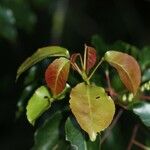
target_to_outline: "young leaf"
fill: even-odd
[[[44,124],[35,132],[35,143],[32,149],[33,150],[62,150],[60,149],[68,150],[69,148],[68,149],[68,144],[60,138],[60,128],[61,122],[63,118],[62,113],[58,112],[53,115],[53,116],[46,120]]]
[[[140,68],[136,60],[131,56],[125,53],[114,51],[109,51],[105,53],[105,57],[104,57],[106,61],[118,71],[120,78],[129,91],[134,93],[135,95],[139,87],[141,80],[141,73]]]
[[[70,60],[72,64],[72,67],[75,71],[76,69],[77,68],[73,65],[75,64],[78,57],[81,59],[79,60],[82,61],[82,59],[80,53],[75,53],[71,55]],[[81,63],[83,62],[79,62]]]
[[[86,70],[88,73],[90,69],[95,65],[96,61],[96,50],[92,47],[86,46],[87,50],[87,60],[86,64],[87,62],[86,66]]]
[[[64,89],[66,84],[66,82],[68,78],[69,71],[70,65],[70,61],[67,59],[62,57],[62,58],[57,59],[52,62],[48,67],[45,73],[45,79],[48,86],[51,90],[52,93],[54,97],[61,93]]]
[[[70,96],[71,98],[69,102],[70,102],[71,111],[72,111],[81,127],[84,130],[88,133],[91,140],[92,141],[94,141],[96,138],[97,132],[99,132],[103,130],[109,126],[113,118],[115,111],[115,106],[113,100],[105,93],[104,89],[95,85],[86,85],[85,83],[81,83],[76,86],[76,87],[72,89]]]
[[[134,113],[138,116],[139,116],[139,117],[144,124],[148,127],[150,127],[150,103],[146,102],[140,102],[136,103],[130,106],[129,109],[133,110]]]
[[[35,122],[38,117],[40,117],[43,112],[44,112],[50,107],[51,103],[51,97],[49,93],[49,92],[45,86],[42,86],[38,88],[30,99],[28,103],[27,108],[26,107],[27,113],[26,111],[28,121],[29,121],[33,126]]]
[[[54,57],[61,56],[69,58],[69,53],[67,49],[57,46],[50,46],[48,47],[44,47],[39,49],[30,57],[25,60],[22,64],[17,71],[17,75],[16,79],[18,79],[21,74],[28,69],[37,63],[44,59],[48,57]]]

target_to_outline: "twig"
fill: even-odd
[[[111,85],[109,73],[109,70],[106,70],[105,73],[107,83],[109,95],[112,97],[119,95],[114,91],[114,90]]]
[[[93,75],[98,68],[102,63],[104,60],[104,58],[101,58],[101,59],[92,72],[88,78],[90,80]]]
[[[146,146],[139,142],[135,140],[133,140],[133,143],[137,146],[143,149],[144,150],[146,150],[150,148]]]
[[[131,150],[132,146],[136,136],[138,128],[140,127],[136,124],[134,127],[132,134],[131,139],[127,148],[127,150]]]
[[[141,94],[140,99],[149,100],[150,100],[150,96],[142,95]]]
[[[105,140],[106,140],[110,133],[110,132],[114,127],[118,121],[121,116],[123,112],[123,109],[120,109],[118,113],[110,126],[107,130],[106,132],[102,138],[100,142],[101,145]]]

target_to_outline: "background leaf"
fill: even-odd
[[[36,119],[44,112],[50,107],[51,103],[51,97],[49,92],[45,86],[42,86],[38,88],[30,99],[29,101],[26,110],[27,108],[27,118],[29,122],[33,125],[34,125]]]
[[[59,112],[56,113],[51,117],[47,120],[45,122],[42,127],[39,128],[35,133],[35,143],[32,149],[33,150],[53,150],[55,149],[60,150],[64,149],[65,150],[69,150],[69,146],[62,138],[61,140],[60,131],[61,122],[63,118],[62,114]]]
[[[50,46],[48,47],[44,47],[39,49],[30,57],[24,61],[17,71],[17,78],[16,76],[17,80],[19,76],[25,71],[35,64],[44,59],[48,57],[52,57],[63,56],[68,58],[69,57],[69,53],[67,49],[57,46]]]
[[[99,132],[103,130],[108,127],[112,120],[115,112],[115,106],[113,101],[105,92],[103,88],[93,85],[86,85],[85,83],[81,83],[72,89],[70,96],[70,104],[71,110],[75,116],[82,129],[86,131],[88,133],[91,140],[92,141],[94,141],[96,138],[97,132]]]
[[[109,51],[105,53],[105,60],[117,70],[119,74],[120,78],[129,91],[133,92],[135,95],[139,87],[141,80],[141,73],[140,68],[137,62],[133,57],[128,55],[128,54],[120,52],[114,51]]]
[[[69,117],[66,122],[65,126],[66,136],[66,140],[70,141],[70,142],[72,146],[75,150],[94,150],[99,149],[99,143],[100,141],[98,137],[97,140],[94,142],[87,141],[87,138],[86,140],[85,136],[81,130],[77,123],[73,118],[71,120],[71,117]]]
[[[67,59],[62,57],[62,58],[57,59],[52,62],[48,67],[45,73],[45,79],[48,86],[51,90],[52,93],[54,97],[61,93],[64,89],[66,84],[66,82],[68,78],[69,71],[70,65],[70,61]]]
[[[135,113],[147,127],[150,127],[150,103],[146,102],[139,102],[137,103],[136,103],[129,107],[129,109],[133,111],[133,113]]]

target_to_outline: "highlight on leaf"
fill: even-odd
[[[16,79],[18,79],[21,74],[34,65],[39,62],[48,57],[59,57],[57,56],[69,58],[69,54],[68,50],[62,47],[58,46],[47,46],[49,47],[44,47],[39,49],[31,56],[24,61],[21,65],[17,71],[17,75]]]
[[[29,121],[33,126],[37,118],[41,116],[51,105],[52,100],[51,97],[51,96],[48,90],[45,86],[42,86],[38,88],[33,95],[29,100],[26,108],[27,112],[26,111],[28,121]]]
[[[96,57],[97,59],[96,55],[96,51],[93,47],[87,46],[85,44],[85,47],[87,51],[86,54],[87,52],[86,65],[86,69],[87,73],[91,70],[89,69],[93,69],[91,68],[95,65],[96,61]]]
[[[114,51],[109,51],[105,53],[105,55],[104,59],[112,66],[116,69],[120,77],[120,78],[129,91],[133,93],[134,95],[136,94],[141,82],[141,71],[139,66],[136,60],[131,56],[125,53]]]
[[[50,88],[53,95],[53,97],[55,97],[61,93],[64,89],[66,85],[66,82],[68,78],[70,66],[70,61],[67,59],[63,57],[62,57],[58,59],[56,59],[50,64],[46,70],[45,75],[45,79],[48,86]]]
[[[91,140],[91,141],[95,141],[97,135],[97,131],[98,132],[102,131],[109,126],[113,118],[115,112],[115,108],[114,101],[107,95],[102,87],[99,87],[95,85],[88,85],[84,83],[81,83],[72,89],[70,96],[70,106],[71,110],[73,113],[82,129],[86,131],[88,133]]]

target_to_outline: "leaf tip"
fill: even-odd
[[[94,142],[96,139],[97,133],[93,132],[89,135],[91,141]]]

